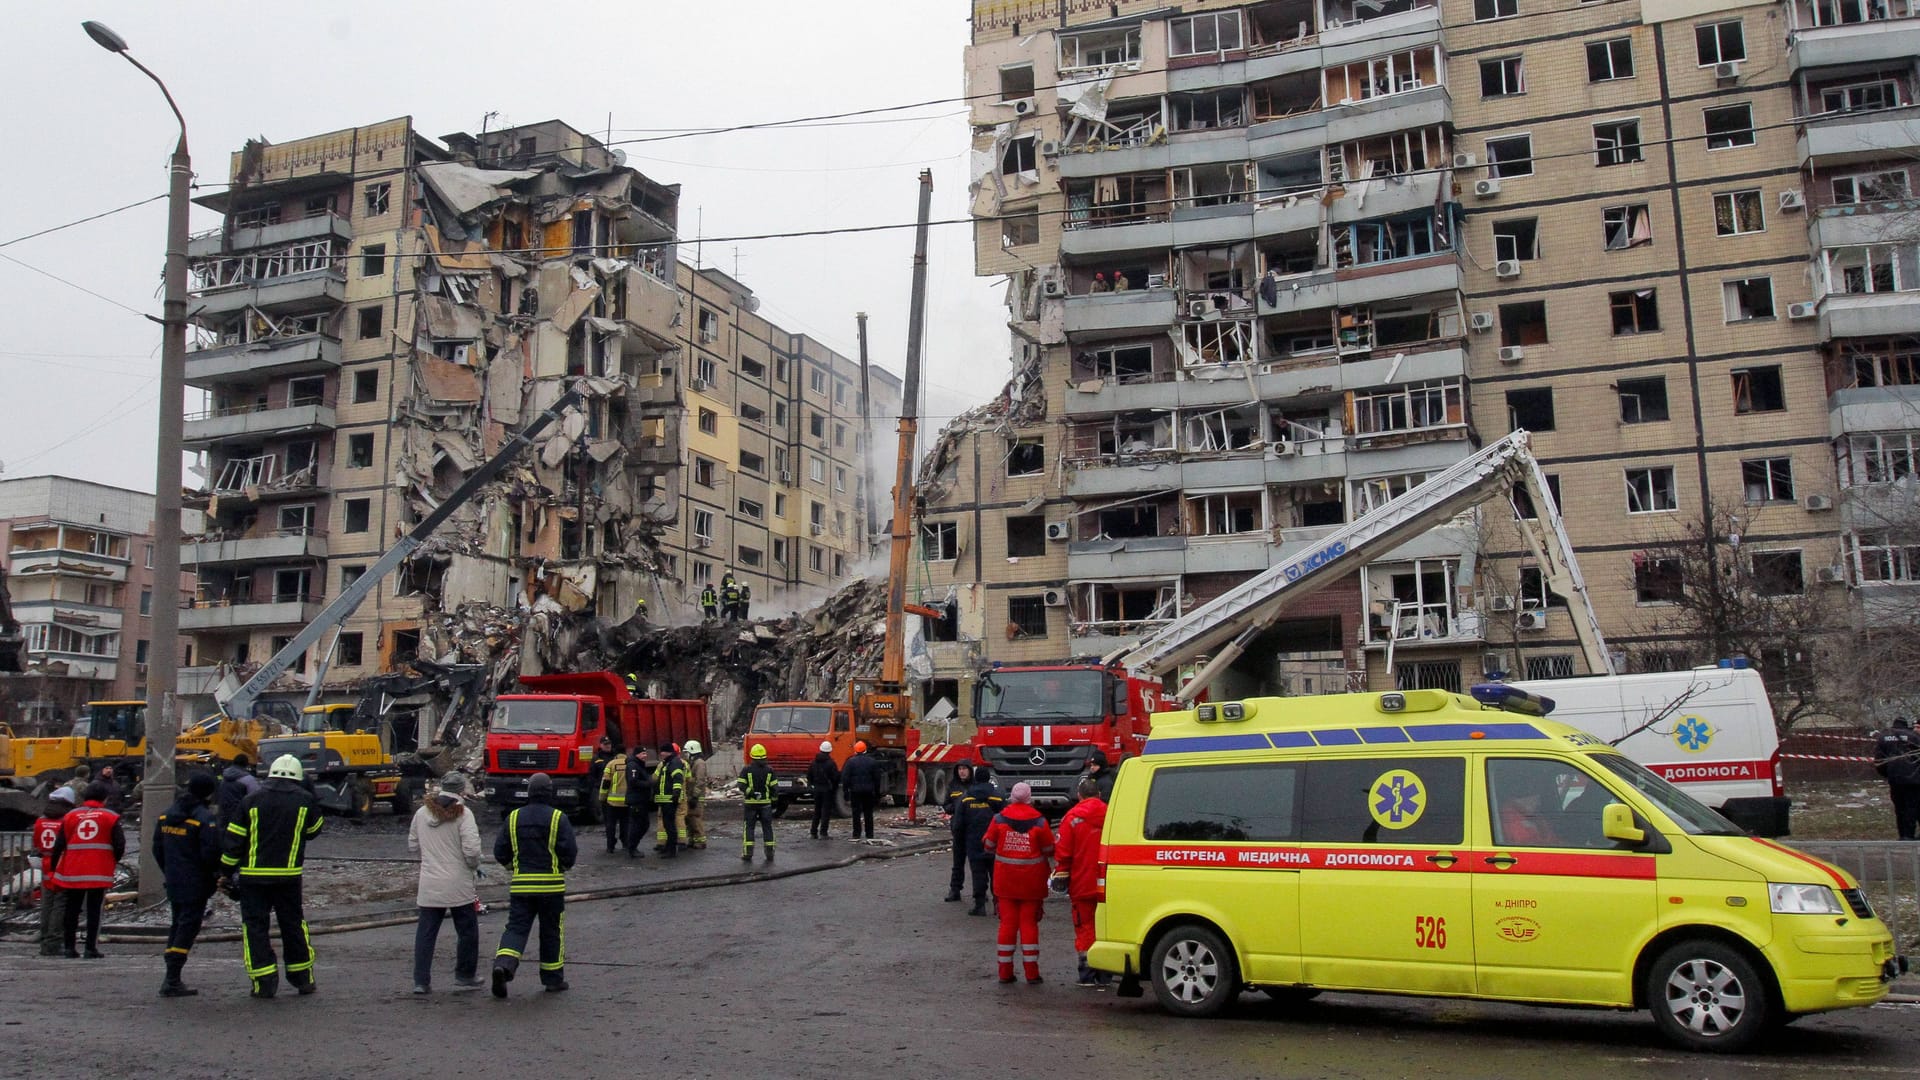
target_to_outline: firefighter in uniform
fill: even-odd
[[[299,760],[290,754],[278,757],[270,766],[268,782],[242,802],[227,826],[222,864],[230,877],[236,878],[243,925],[243,959],[255,998],[274,998],[279,986],[279,960],[274,953],[269,928],[270,917],[279,923],[287,981],[303,995],[315,992],[314,958],[302,902],[303,863],[307,845],[321,832],[324,821],[313,797],[301,784],[305,772]]]
[[[709,581],[703,588],[699,596],[699,603],[704,619],[714,619],[717,615],[717,596],[713,586]]]
[[[634,616],[642,621],[645,621],[648,613],[647,608],[647,602],[644,597],[640,597],[636,601],[634,612]]]
[[[704,806],[709,773],[702,745],[698,740],[689,739],[684,747],[687,775],[682,823],[685,844],[689,849],[704,850],[707,846],[704,817]]]
[[[1048,890],[1049,868],[1055,840],[1045,817],[1032,806],[1031,788],[1025,782],[1014,784],[1007,807],[994,818],[983,839],[983,847],[994,856],[993,889],[999,912],[998,943],[998,976],[1001,983],[1014,983],[1014,951],[1017,937],[1026,981],[1031,985],[1043,982],[1039,966],[1038,928]]]
[[[774,857],[775,840],[774,836],[772,806],[777,780],[771,768],[766,762],[767,752],[765,745],[755,744],[749,752],[750,762],[742,771],[737,781],[744,795],[744,817],[742,861],[751,861],[754,847],[754,831],[757,823],[762,830],[764,858],[770,862]]]
[[[624,676],[625,687],[629,695],[634,697],[638,697],[640,693],[640,681],[637,673],[629,672]]]
[[[668,858],[677,857],[685,821],[685,789],[688,778],[688,768],[676,745],[664,742],[660,748],[662,759],[654,771],[654,806],[659,819],[656,834],[656,850]]]
[[[540,979],[546,991],[557,992],[569,989],[564,976],[564,946],[565,872],[574,865],[577,854],[576,836],[565,815],[551,805],[554,784],[546,773],[537,773],[528,779],[528,804],[509,811],[494,844],[494,859],[511,870],[509,914],[492,968],[491,991],[496,998],[507,997],[507,983],[514,979],[536,917],[539,921]]]
[[[730,621],[737,621],[740,617],[740,594],[739,587],[729,572],[724,579],[720,595],[722,607],[723,617]]]
[[[630,814],[627,757],[623,754],[613,757],[602,769],[599,790],[603,804],[606,850],[610,855],[626,842]],[[611,745],[604,739],[602,744]]]
[[[737,603],[738,619],[745,620],[750,618],[749,610],[751,599],[751,585],[743,582],[739,587],[739,595]]]
[[[104,806],[110,792],[105,784],[96,780],[88,784],[82,793],[82,805],[64,815],[52,854],[53,883],[67,895],[62,927],[65,957],[72,958],[83,955],[75,949],[81,910],[85,907],[87,926],[84,957],[102,958],[97,946],[100,918],[106,893],[113,884],[118,861],[125,851],[125,838],[120,816]]]
[[[219,782],[209,773],[197,772],[188,779],[186,790],[156,821],[152,849],[164,877],[166,894],[171,908],[171,922],[165,954],[165,976],[159,992],[162,997],[183,997],[198,994],[182,982],[181,974],[202,925],[207,903],[216,889],[220,873],[223,832],[214,798]]]

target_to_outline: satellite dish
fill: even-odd
[[[625,165],[628,159],[627,153],[621,149],[616,148],[611,151],[612,160],[618,165]]]

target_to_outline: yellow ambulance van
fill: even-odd
[[[1104,829],[1107,885],[1089,965],[1120,975],[1123,996],[1149,982],[1163,1007],[1179,1015],[1211,1016],[1249,987],[1283,1000],[1329,991],[1396,993],[1649,1010],[1666,1036],[1690,1049],[1734,1051],[1796,1015],[1875,1003],[1907,964],[1855,882],[1838,868],[1742,830],[1593,736],[1546,718],[1552,701],[1512,686],[1474,686],[1472,697],[1434,690],[1221,702],[1157,716],[1143,755],[1122,763]]]

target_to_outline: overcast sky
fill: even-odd
[[[254,135],[275,143],[405,115],[428,137],[556,118],[614,140],[657,139],[662,132],[846,112],[960,96],[968,7],[963,0],[703,0],[545,5],[484,0],[406,3],[335,0],[323,5],[139,0],[12,5],[9,62],[0,68],[0,128],[17,161],[0,208],[0,242],[163,193],[176,128],[157,90],[129,64],[94,45],[78,27],[82,18],[100,19],[130,41],[133,53],[166,80],[187,119],[197,175],[213,184],[227,180],[228,154]],[[144,314],[157,314],[165,224],[164,200],[0,249],[0,469],[10,478],[51,472],[150,491],[153,482],[159,330]],[[681,257],[691,259],[697,239],[913,221],[919,168],[934,170],[934,220],[965,217],[967,128],[961,103],[949,101],[863,123],[625,143],[629,164],[661,182],[682,184]],[[856,356],[855,311],[870,313],[870,355],[898,375],[903,365],[913,232],[705,243],[704,262],[737,276],[762,298],[761,315]],[[1007,337],[999,283],[973,277],[970,230],[946,225],[931,234],[926,431],[998,390],[1006,372]],[[195,207],[193,232],[216,226],[217,214]]]

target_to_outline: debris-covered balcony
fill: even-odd
[[[295,316],[334,310],[345,301],[345,241],[331,236],[242,253],[217,255],[190,261],[190,287],[196,319],[208,320],[254,308],[270,316]]]
[[[334,389],[328,376],[314,375],[294,378],[268,385],[221,385],[213,392],[209,408],[185,416],[183,443],[188,449],[202,449],[219,442],[241,439],[252,440],[327,432],[335,429]]]
[[[1485,637],[1479,612],[1458,602],[1464,585],[1470,592],[1471,580],[1462,581],[1460,558],[1423,558],[1401,563],[1374,563],[1361,571],[1367,606],[1366,646],[1383,648],[1390,639],[1398,647],[1476,643]]]
[[[1911,0],[1790,0],[1788,40],[1789,70],[1912,59],[1920,53],[1920,11]]]
[[[1104,652],[1156,630],[1181,614],[1182,598],[1179,578],[1163,578],[1156,580],[1122,580],[1070,581],[1067,591],[1070,641],[1074,652]]]
[[[215,501],[223,508],[310,497],[329,486],[329,475],[323,463],[330,456],[331,444],[327,439],[297,438],[285,442],[260,444],[232,443],[213,447],[206,462],[208,480],[202,489],[188,495],[188,503],[197,509],[208,510]]]

